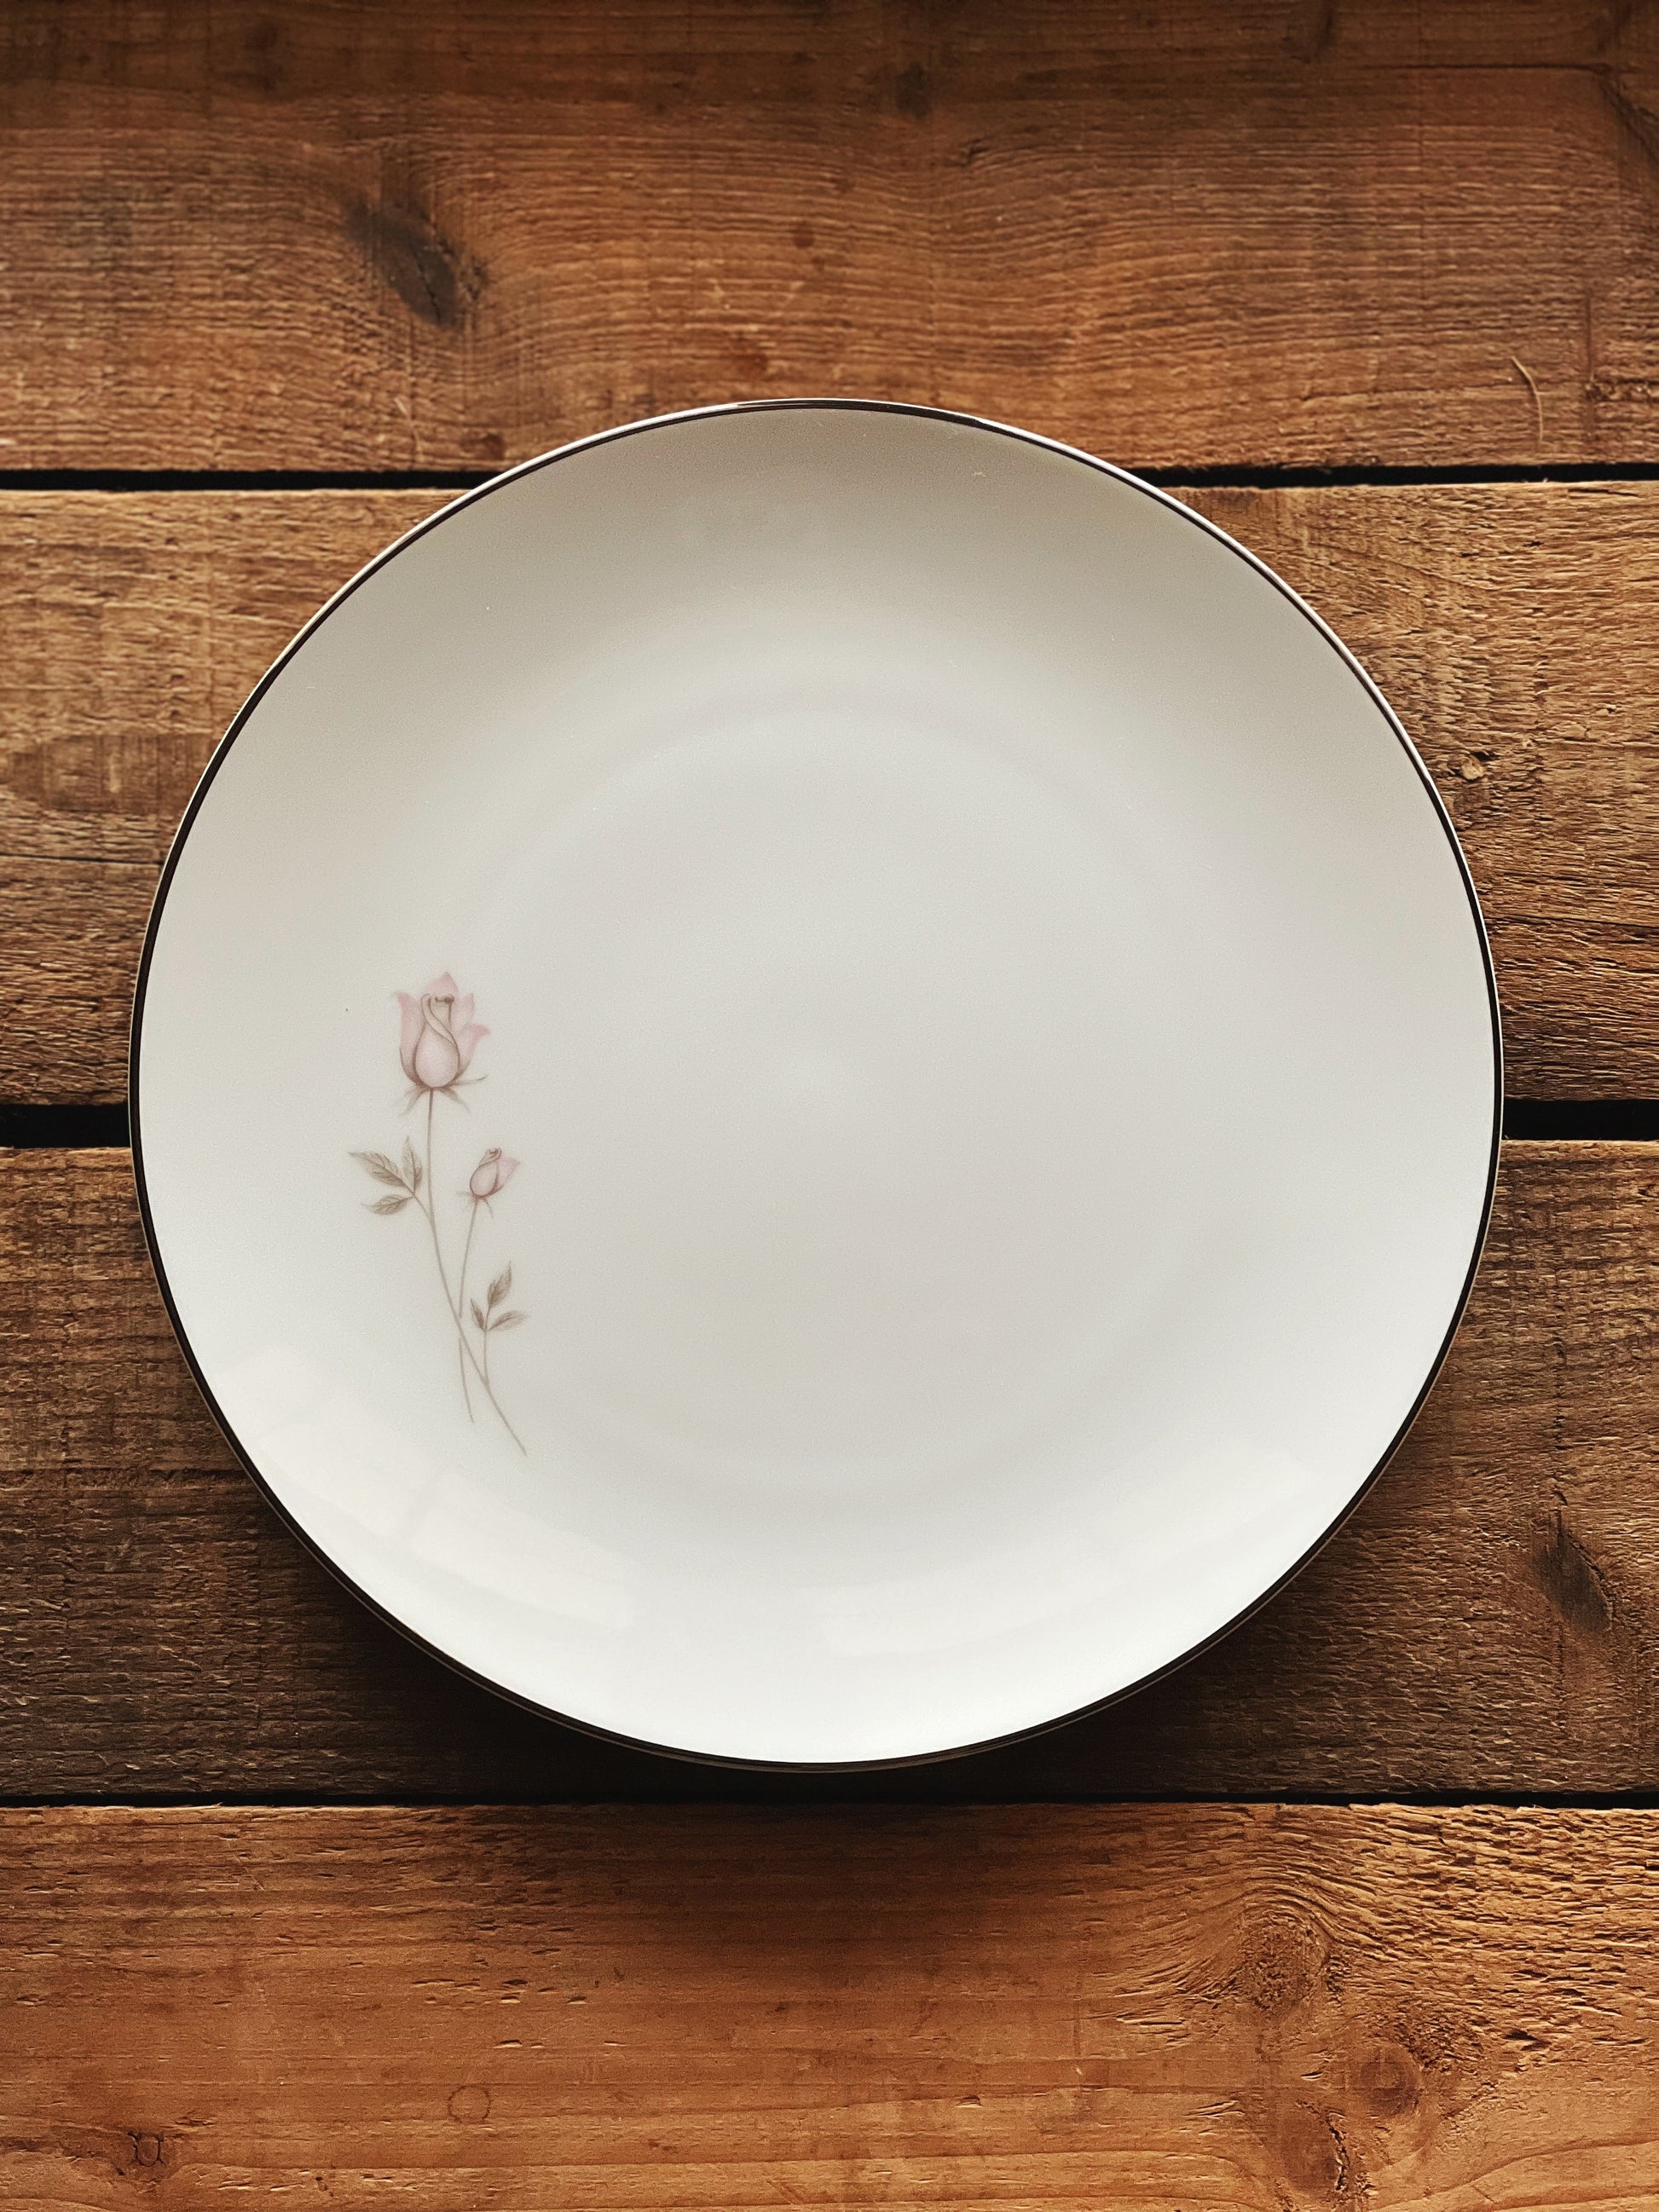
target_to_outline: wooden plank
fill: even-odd
[[[1188,495],[1310,596],[1372,669],[1419,741],[1458,823],[1483,897],[1501,973],[1511,1091],[1553,1097],[1659,1096],[1659,878],[1651,865],[1659,809],[1659,751],[1651,702],[1659,687],[1659,484],[1327,488]],[[10,1008],[0,1040],[0,1097],[47,1103],[122,1097],[132,974],[156,870],[200,767],[249,687],[314,607],[366,559],[440,502],[434,493],[207,495],[0,495],[0,995]]]
[[[1608,1792],[1659,1790],[1654,1696],[1659,1645],[1659,1495],[1652,1479],[1659,1291],[1659,1146],[1509,1147],[1493,1232],[1469,1315],[1449,1367],[1405,1450],[1349,1525],[1275,1603],[1212,1654],[1117,1710],[1018,1749],[927,1770],[830,1784],[748,1778],[617,1751],[532,1719],[463,1683],[380,1626],[313,1565],[238,1474],[189,1382],[143,1257],[124,1154],[0,1153],[0,1322],[9,1351],[0,1380],[0,1638],[7,1654],[0,1722],[0,1796],[21,1799],[288,1794],[376,1797],[929,1796]]]
[[[783,392],[862,392],[964,406],[1039,427],[1141,465],[1580,461],[1659,456],[1653,353],[1659,38],[1650,11],[1595,0],[1336,7],[1328,0],[1174,0],[1155,9],[1063,0],[923,10],[865,0],[803,11],[791,0],[689,9],[664,0],[585,0],[556,9],[410,0],[392,16],[341,0],[273,9],[185,0],[160,11],[92,0],[11,0],[0,27],[0,234],[6,241],[0,459],[15,467],[237,468],[492,465],[619,419],[710,399]]]
[[[111,2212],[143,2198],[185,2212],[252,2196],[474,2212],[753,2206],[1133,2207],[1185,2212],[1650,2212],[1659,2158],[1659,1814],[1649,1812],[1169,1806],[951,1812],[300,1808],[7,1813],[0,1831],[0,2179],[11,2204]]]

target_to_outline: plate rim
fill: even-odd
[[[127,1056],[131,1162],[146,1249],[168,1319],[198,1392],[241,1469],[287,1529],[342,1588],[410,1644],[463,1679],[528,1713],[613,1747],[720,1771],[787,1775],[882,1773],[936,1765],[1032,1741],[1115,1706],[1183,1668],[1225,1640],[1278,1597],[1341,1530],[1374,1488],[1405,1442],[1440,1376],[1466,1312],[1489,1232],[1501,1149],[1505,1086],[1501,1011],[1489,936],[1473,877],[1449,810],[1415,744],[1376,681],[1325,619],[1263,560],[1215,522],[1159,486],[1078,447],[994,418],[921,403],[856,397],[800,395],[716,403],[632,420],[549,449],[468,488],[382,548],[321,604],[265,670],[238,709],[203,769],[171,841],[150,906],[135,983]],[[1003,436],[1082,465],[1167,508],[1215,540],[1275,588],[1336,653],[1368,694],[1418,776],[1451,851],[1473,921],[1486,993],[1492,1060],[1492,1121],[1485,1185],[1471,1255],[1445,1331],[1407,1413],[1375,1464],[1313,1543],[1248,1605],[1174,1658],[1112,1692],[1043,1721],[972,1742],[889,1757],[841,1760],[762,1759],[705,1751],[635,1736],[570,1714],[508,1687],[435,1644],[357,1583],[285,1505],[240,1440],[210,1385],[184,1324],[163,1262],[143,1163],[140,1074],[145,1000],[161,924],[177,866],[211,787],[235,742],[281,672],[363,583],[451,516],[519,480],[580,453],[657,429],[738,415],[799,410],[908,416]]]

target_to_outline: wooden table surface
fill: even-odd
[[[0,2197],[19,2208],[198,2208],[267,2199],[441,2212],[775,2206],[1123,2207],[1160,2212],[1513,2212],[1659,2205],[1659,1493],[1655,1480],[1659,1064],[1659,10],[1636,0],[919,0],[882,7],[817,0],[9,0],[0,17]],[[807,391],[961,405],[1075,441],[1173,485],[1280,568],[1360,652],[1419,740],[1467,845],[1499,964],[1513,1103],[1492,1240],[1458,1347],[1406,1450],[1337,1540],[1273,1607],[1196,1665],[1118,1709],[1016,1750],[890,1778],[768,1781],[630,1755],[525,1717],[420,1656],[344,1597],[258,1502],[194,1395],[143,1258],[124,1142],[125,1022],[155,875],[196,775],[248,684],[312,608],[389,537],[498,465],[616,421],[698,401]]]

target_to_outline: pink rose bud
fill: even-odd
[[[453,975],[446,971],[417,996],[397,993],[401,1010],[400,1059],[404,1074],[418,1091],[447,1091],[465,1073],[477,1044],[489,1031],[473,1020],[475,999],[459,994]]]
[[[518,1160],[504,1154],[500,1147],[493,1147],[485,1152],[470,1179],[469,1188],[472,1198],[480,1201],[490,1200],[504,1188],[520,1164]]]

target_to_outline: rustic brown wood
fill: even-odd
[[[1510,1146],[1492,1240],[1462,1338],[1409,1444],[1351,1523],[1285,1594],[1218,1650],[1123,1707],[1014,1751],[893,1777],[828,1784],[744,1778],[615,1750],[522,1716],[418,1655],[336,1587],[239,1476],[188,1380],[142,1255],[125,1155],[0,1153],[0,1326],[10,1349],[0,1380],[0,1640],[7,1655],[0,1720],[0,1795],[17,1799],[274,1794],[542,1797],[850,1794],[950,1797],[1468,1791],[1613,1793],[1659,1789],[1654,1688],[1659,1650],[1659,1494],[1652,1478],[1659,1276],[1659,1146]]]
[[[1659,805],[1659,485],[1375,487],[1192,494],[1195,502],[1303,587],[1371,667],[1422,746],[1465,839],[1492,928],[1505,1006],[1510,1088],[1523,1097],[1653,1096],[1659,1092],[1659,872],[1652,866]],[[50,1102],[122,1097],[131,979],[156,869],[207,752],[259,673],[314,607],[365,559],[440,503],[433,493],[0,496],[0,991],[10,1010],[0,1039],[0,1097]]]
[[[161,860],[202,766],[248,689],[314,607],[381,546],[442,503],[432,494],[111,496],[0,493],[0,993],[9,1015],[0,1044],[0,1097],[49,1103],[125,1097],[126,1041],[137,953]]]
[[[0,460],[16,466],[285,468],[493,465],[622,418],[709,399],[807,389],[945,402],[1019,420],[1142,465],[1535,462],[1659,456],[1651,275],[1659,223],[1659,36],[1650,10],[1597,0],[1501,4],[1177,0],[1155,9],[1058,0],[802,9],[792,0],[699,9],[654,0],[541,7],[410,0],[392,13],[342,0],[283,6],[187,0],[159,11],[87,0],[10,0],[0,21],[0,234],[7,242]]]
[[[1659,2160],[1659,1814],[1636,1812],[1163,1807],[898,1811],[243,1809],[9,1813],[0,1823],[0,2184],[10,2205],[107,2212],[142,2201],[190,2212],[236,2200],[395,2203],[432,2212],[768,2206],[1122,2207],[1189,2212],[1650,2212]]]
[[[1003,1755],[854,1783],[738,1778],[616,1750],[519,1713],[418,1655],[332,1583],[238,1474],[188,1381],[143,1256],[124,1155],[0,1152],[0,2198],[33,2212],[219,2205],[234,2195],[476,2212],[777,2205],[1139,2206],[1162,2212],[1649,2212],[1659,2170],[1659,1812],[1306,1807],[395,1808],[361,1800],[1659,1793],[1659,1495],[1653,1486],[1659,1147],[1516,1146],[1468,1326],[1414,1437],[1358,1515],[1288,1591],[1212,1656],[1116,1711]],[[193,0],[10,0],[0,20],[0,471],[485,469],[628,416],[714,398],[816,390],[939,402],[1012,418],[1141,466],[1231,471],[1658,461],[1659,13],[1622,0],[1367,0],[737,3]],[[1371,666],[1419,739],[1465,838],[1494,934],[1516,1093],[1658,1097],[1659,485],[1612,482],[1197,492],[1194,499],[1308,592]],[[0,1101],[118,1099],[136,949],[161,858],[208,749],[264,665],[322,597],[438,495],[192,492],[0,492]],[[134,1810],[121,1800],[294,1796],[325,1804]]]

